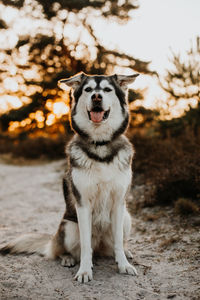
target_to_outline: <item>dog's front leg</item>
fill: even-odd
[[[91,209],[89,204],[86,206],[77,206],[76,208],[78,219],[78,221],[80,236],[81,255],[80,260],[80,267],[75,277],[75,279],[79,281],[79,282],[83,282],[85,283],[91,280],[92,280],[92,257],[91,236]]]
[[[118,265],[119,273],[123,273],[133,275],[137,275],[137,271],[136,270],[128,261],[126,257],[124,252],[123,241],[123,230],[124,216],[125,206],[123,202],[121,201],[119,202],[117,201],[114,206],[112,217],[112,228],[114,243],[114,247],[115,259]]]

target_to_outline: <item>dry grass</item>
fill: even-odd
[[[194,214],[198,214],[199,212],[199,208],[194,202],[189,199],[183,198],[179,198],[175,203],[174,210],[176,214],[187,216],[188,215]]]
[[[15,157],[23,157],[29,159],[37,159],[41,157],[47,158],[50,159],[55,159],[64,158],[65,154],[65,145],[67,140],[65,136],[60,136],[56,138],[51,138],[43,137],[23,139],[19,140],[11,139],[1,139],[0,142],[0,153],[10,153]]]
[[[159,246],[161,249],[165,249],[171,246],[172,244],[177,243],[180,239],[177,237],[171,237],[166,239],[165,239],[161,242]]]
[[[159,213],[157,214],[146,214],[143,216],[143,220],[146,222],[153,222],[159,219],[163,214]]]
[[[196,137],[189,136],[185,137],[185,135],[174,138],[161,139],[159,138],[152,138],[137,136],[132,140],[136,150],[136,155],[133,167],[136,174],[139,174],[140,180],[139,184],[144,184],[149,186],[149,192],[151,193],[144,194],[143,206],[156,205],[154,204],[164,205],[168,205],[175,202],[178,198],[189,198],[198,200],[200,193],[200,136]]]

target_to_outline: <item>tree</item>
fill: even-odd
[[[34,28],[23,28],[22,32],[17,32],[16,40],[18,40],[15,45],[5,47],[1,50],[2,56],[2,71],[0,75],[1,99],[7,92],[7,97],[17,97],[23,104],[19,109],[12,109],[0,116],[0,129],[5,133],[12,124],[15,129],[16,122],[20,122],[19,128],[24,132],[33,132],[39,128],[47,127],[59,120],[62,122],[62,118],[58,117],[51,122],[52,112],[50,108],[55,101],[63,101],[63,96],[68,101],[67,94],[57,89],[57,81],[61,78],[70,76],[77,72],[82,71],[93,74],[96,73],[112,73],[116,65],[136,71],[152,74],[148,67],[149,63],[119,52],[115,49],[106,49],[103,44],[99,40],[95,31],[92,25],[94,18],[102,18],[119,22],[127,22],[130,17],[130,11],[138,8],[136,1],[132,0],[119,1],[83,0],[63,0],[53,1],[37,0],[33,1],[19,0],[14,1],[8,0],[2,0],[3,5],[1,9],[5,9],[6,5],[14,8],[17,18],[7,25],[2,14],[2,20],[0,24],[2,34],[16,30],[20,18],[29,19]],[[35,115],[39,110],[40,113],[37,119]],[[66,121],[66,115],[63,120]]]
[[[186,59],[182,59],[180,54],[173,53],[173,56],[171,60],[172,66],[172,70],[168,70],[163,82],[161,84],[162,88],[168,93],[170,98],[175,100],[184,99],[186,100],[191,99],[196,99],[199,103],[200,99],[200,37],[197,37],[195,45],[190,48],[186,55]]]
[[[200,120],[200,37],[197,37],[196,40],[195,45],[190,48],[186,55],[186,59],[182,60],[181,56],[173,53],[173,57],[171,61],[173,69],[170,71],[168,70],[163,82],[161,82],[162,88],[167,92],[169,96],[169,100],[174,100],[175,104],[180,100],[184,100],[189,106],[189,109],[185,110],[183,115],[178,117],[171,120],[160,121],[160,131],[163,136],[169,135],[173,136],[177,136],[184,132],[184,135],[189,128],[189,135],[193,134],[196,138],[199,134]],[[193,103],[192,107],[190,104]]]

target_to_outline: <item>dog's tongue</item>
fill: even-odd
[[[98,123],[102,121],[103,120],[104,112],[105,111],[97,112],[91,111],[90,114],[91,120],[96,123]]]

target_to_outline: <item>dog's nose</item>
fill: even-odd
[[[102,95],[97,93],[96,93],[92,95],[91,98],[93,101],[98,102],[99,100],[99,103],[102,99]]]

